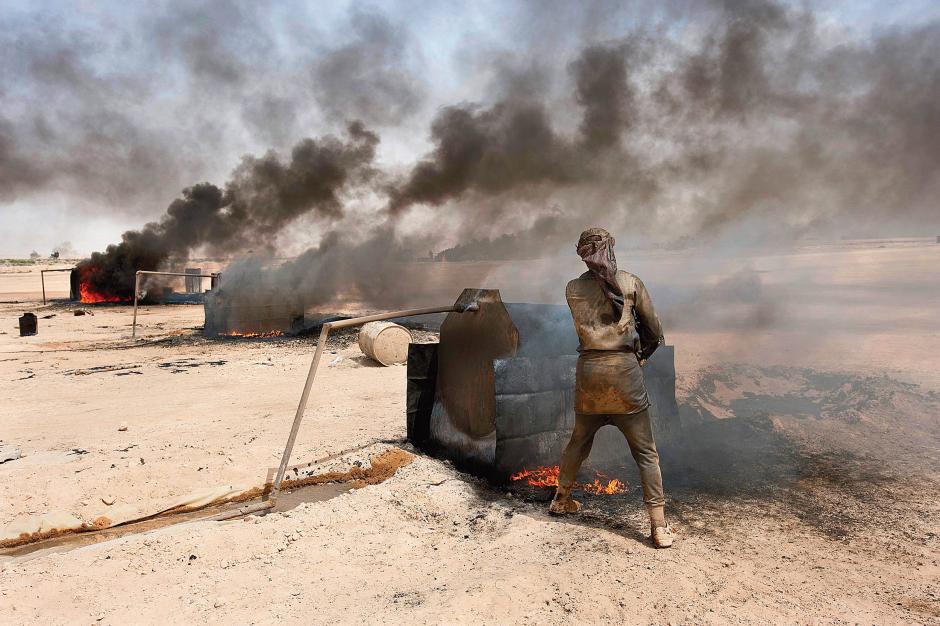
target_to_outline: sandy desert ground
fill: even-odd
[[[634,253],[625,260],[651,286],[676,352],[683,435],[662,450],[670,516],[680,535],[671,551],[650,546],[635,474],[622,476],[632,487],[622,496],[584,496],[585,512],[572,518],[551,518],[540,495],[488,485],[412,448],[404,439],[405,367],[377,367],[361,355],[350,333],[330,343],[293,457],[297,463],[326,458],[321,470],[355,468],[386,451],[405,450],[401,467],[386,480],[372,485],[334,485],[268,515],[224,522],[190,521],[96,541],[65,542],[7,549],[0,558],[0,623],[463,623],[940,623],[940,245],[923,240],[811,246],[689,268],[685,252]],[[0,441],[23,455],[0,465],[0,530],[43,518],[130,519],[165,509],[192,495],[262,485],[279,459],[315,344],[314,337],[210,340],[201,336],[202,306],[144,306],[138,340],[130,337],[131,307],[40,303],[38,267],[0,267]],[[26,310],[39,315],[39,335],[20,338],[15,321]],[[725,292],[739,272],[758,277],[759,290]],[[47,274],[47,289],[56,299],[67,295],[67,273]],[[525,290],[506,289],[508,301],[527,297]]]

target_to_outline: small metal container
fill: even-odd
[[[19,324],[20,336],[27,336],[36,335],[38,331],[38,321],[37,316],[33,313],[24,313],[19,319]]]

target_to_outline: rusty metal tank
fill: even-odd
[[[521,469],[557,464],[574,424],[573,399],[578,340],[568,308],[562,305],[503,303],[497,290],[466,289],[456,303],[478,302],[480,310],[471,314],[449,314],[441,324],[439,344],[411,344],[408,362],[408,437],[412,442],[473,472],[501,481]],[[678,429],[678,408],[675,397],[674,353],[672,346],[662,346],[644,367],[644,375],[653,406],[651,410],[657,441],[668,440]],[[621,433],[612,426],[600,429],[587,466],[620,466],[629,462],[629,451]]]

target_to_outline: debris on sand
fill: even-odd
[[[309,486],[339,483],[348,485],[350,489],[358,489],[371,485],[379,484],[387,480],[401,468],[411,464],[415,455],[399,448],[391,448],[371,456],[369,466],[365,466],[360,462],[355,462],[346,470],[331,470],[319,473],[306,473],[294,468],[296,478],[291,479],[287,478],[282,482],[282,490],[289,491]],[[262,488],[256,488],[246,491],[230,501],[247,501],[269,493],[273,483],[268,483]]]
[[[284,488],[293,489],[305,486],[335,482],[351,482],[355,488],[382,483],[393,475],[402,467],[409,465],[414,459],[414,455],[398,448],[392,448],[371,457],[370,467],[364,467],[354,464],[347,472],[331,471],[292,480],[284,480]]]
[[[0,464],[1,464],[18,459],[22,457],[20,450],[7,443],[0,441]]]
[[[118,364],[95,366],[63,371],[62,374],[67,375],[82,376],[101,373],[113,372],[117,372],[125,370],[136,369],[142,367],[142,364],[138,363],[132,363],[128,364]]]

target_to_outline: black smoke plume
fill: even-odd
[[[153,215],[154,207],[164,205],[181,189],[197,181],[221,179],[232,166],[231,155],[263,152],[267,147],[286,152],[301,137],[339,131],[353,118],[371,127],[401,123],[417,112],[426,95],[418,56],[409,30],[390,16],[355,4],[330,25],[320,18],[321,9],[312,5],[264,7],[244,0],[171,0],[133,5],[105,0],[78,8],[56,3],[27,3],[0,11],[0,192],[0,204],[21,201],[43,206],[59,200],[76,220],[108,210],[129,215]]]
[[[379,138],[358,123],[352,123],[345,139],[328,136],[318,140],[304,139],[295,146],[288,161],[283,161],[272,151],[262,157],[245,157],[223,189],[209,183],[202,183],[184,190],[182,196],[172,202],[161,220],[147,225],[140,231],[124,232],[121,243],[109,246],[103,253],[95,253],[79,265],[84,298],[113,301],[133,299],[136,270],[158,270],[173,257],[185,259],[192,250],[205,246],[215,252],[240,250],[248,246],[265,246],[288,224],[303,214],[312,213],[326,221],[339,219],[344,213],[340,195],[345,187],[362,183],[372,176],[371,164]]]
[[[578,104],[584,109],[578,137],[569,140],[553,128],[549,110],[544,103],[527,98],[505,100],[485,109],[473,104],[445,108],[431,124],[431,137],[435,145],[433,152],[415,166],[404,182],[390,191],[390,212],[396,214],[415,204],[439,205],[473,191],[492,196],[529,186],[567,186],[589,179],[598,173],[591,167],[603,152],[618,145],[621,134],[631,123],[632,93],[628,83],[628,68],[623,47],[591,46],[571,66],[576,85]]]
[[[764,0],[665,4],[663,12],[675,19],[662,23],[634,19],[622,34],[584,39],[570,58],[538,57],[546,48],[524,43],[506,53],[519,61],[495,65],[494,89],[478,100],[441,107],[429,126],[430,150],[406,170],[379,171],[372,161],[378,137],[354,125],[348,138],[301,142],[287,164],[272,155],[244,160],[223,189],[204,184],[189,188],[162,219],[89,260],[85,267],[96,267],[94,286],[129,298],[134,270],[153,268],[198,248],[234,250],[261,247],[300,215],[310,212],[325,221],[324,250],[341,251],[371,240],[375,252],[368,263],[344,265],[346,280],[362,286],[363,301],[380,302],[388,284],[372,280],[385,252],[397,259],[447,247],[461,259],[553,254],[585,226],[602,225],[616,233],[621,244],[673,243],[692,236],[704,241],[736,229],[747,239],[921,231],[940,226],[935,200],[940,194],[940,23],[889,29],[870,37],[833,35],[810,9]],[[365,69],[375,58],[388,77],[405,56],[394,38],[398,30],[365,20],[360,33],[378,33],[374,47],[334,47],[332,60],[313,63],[312,75],[343,94],[363,90],[377,78]],[[244,87],[247,65],[236,58],[221,64],[215,47],[197,42],[184,30],[172,32],[194,50],[188,60],[198,75]],[[604,11],[561,9],[557,18],[539,2],[519,10],[537,37],[576,31],[558,20],[594,20]],[[0,158],[23,181],[41,181],[50,175],[8,140],[12,128],[0,122]],[[374,198],[371,218],[350,224],[344,203],[346,193]],[[425,237],[405,238],[410,215],[433,211],[442,223]],[[336,116],[346,100],[365,110],[376,110],[372,99],[321,97],[311,98]],[[369,95],[389,94],[403,106],[384,120],[397,120],[415,108],[386,81]],[[53,63],[40,66],[64,81],[69,73]]]
[[[491,105],[463,104],[443,109],[430,125],[433,149],[390,189],[389,211],[398,217],[414,205],[447,206],[467,215],[456,235],[462,240],[498,239],[508,232],[521,232],[552,205],[581,225],[600,221],[613,230],[628,229],[632,240],[665,242],[685,236],[713,237],[742,220],[762,220],[771,236],[884,234],[888,231],[919,232],[924,221],[938,225],[934,198],[940,193],[938,123],[940,116],[940,23],[891,30],[871,39],[851,39],[834,46],[812,12],[773,2],[758,1],[703,4],[691,16],[702,36],[684,40],[641,25],[616,41],[588,45],[568,67],[580,120],[574,133],[561,132],[557,119],[565,110],[529,89],[522,97],[511,91]]]

